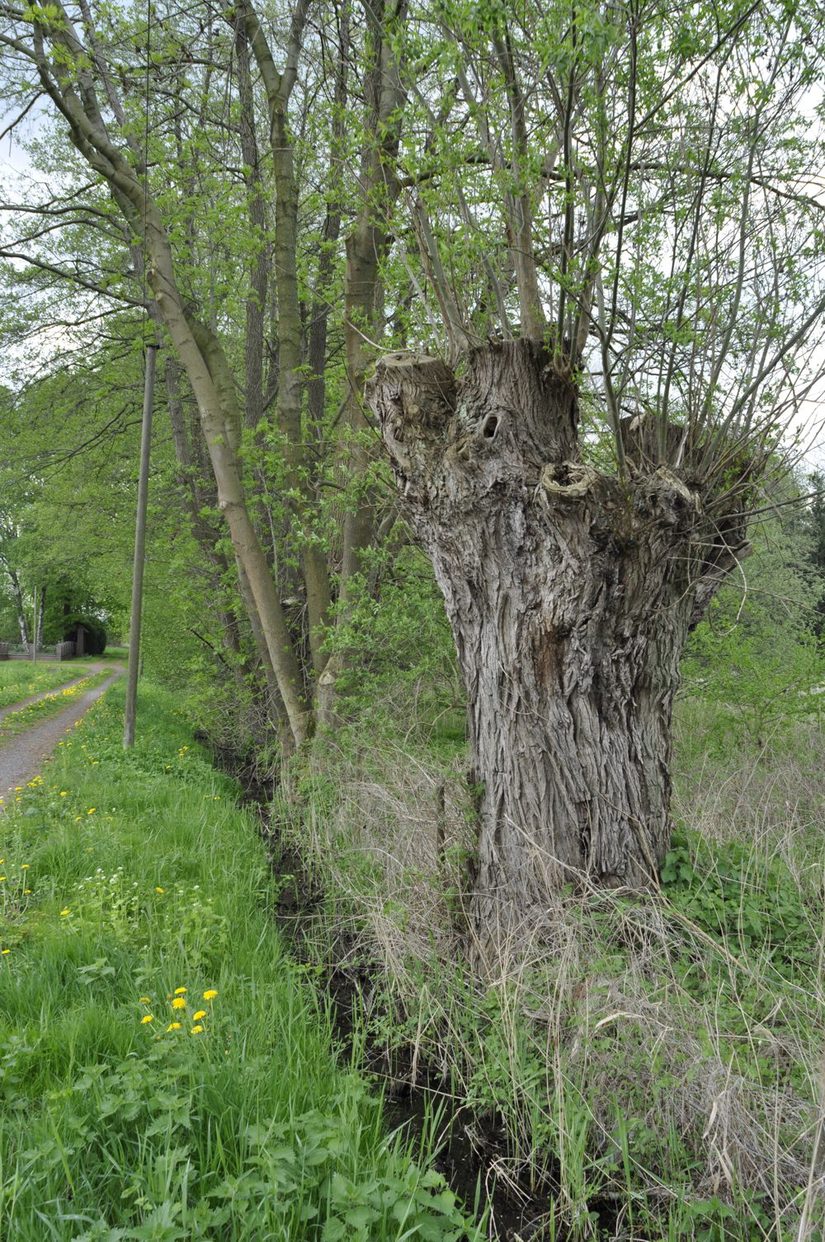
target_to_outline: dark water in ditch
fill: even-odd
[[[437,1131],[440,1141],[434,1165],[469,1212],[487,1213],[488,1236],[501,1242],[541,1242],[552,1237],[555,1242],[565,1242],[562,1231],[545,1228],[552,1203],[552,1187],[538,1194],[535,1188],[496,1174],[497,1159],[503,1155],[502,1128],[461,1108],[433,1082],[421,1085],[421,1065],[417,1067],[417,1082],[412,1083],[411,1065],[389,1064],[383,1048],[368,1042],[360,1068],[382,1087],[388,1130],[402,1130],[415,1141],[430,1131],[432,1114],[438,1117]],[[256,813],[275,875],[282,878],[277,915],[279,926],[299,960],[303,957],[300,930],[319,905],[320,894],[304,879],[301,858],[284,850],[266,816],[273,792],[272,786],[260,784],[254,771],[240,763],[237,755],[211,748],[216,765],[241,782],[243,802]],[[366,971],[348,972],[342,969],[332,971],[319,981],[330,1001],[334,1037],[343,1053],[351,1052],[353,1031],[352,1014],[373,983]],[[608,1211],[594,1228],[594,1237],[614,1237]]]
[[[552,1235],[541,1227],[550,1209],[550,1189],[540,1196],[524,1184],[504,1182],[495,1173],[496,1158],[504,1155],[501,1127],[464,1109],[436,1082],[426,1080],[426,1067],[412,1067],[412,1056],[397,1055],[391,1064],[383,1046],[368,1039],[358,1067],[381,1087],[388,1131],[402,1130],[415,1141],[433,1131],[432,1117],[436,1116],[435,1132],[439,1137],[438,1152],[433,1164],[469,1212],[488,1213],[488,1237],[506,1242],[535,1242],[553,1236],[556,1242],[564,1242],[558,1230]],[[319,981],[329,999],[334,1035],[345,1059],[352,1050],[353,1013],[362,1007],[362,998],[372,990],[372,980],[366,971],[349,972],[342,969],[330,972]],[[291,877],[280,892],[278,915],[279,927],[292,945],[296,956],[301,959],[300,924],[311,915],[317,896],[300,883],[300,860],[293,855],[280,853],[276,841],[270,847],[276,874]]]

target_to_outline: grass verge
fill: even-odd
[[[20,661],[0,662],[0,709],[44,691],[61,686],[74,679],[86,675],[88,671],[87,665],[68,665],[64,663],[41,665]]]
[[[121,691],[111,690],[62,744],[55,759],[0,821],[3,863],[0,975],[0,1235],[20,1242],[209,1239],[394,1240],[477,1238],[439,1176],[412,1159],[400,1137],[386,1137],[380,1103],[356,1073],[339,1067],[333,1058],[329,1025],[306,971],[287,958],[270,917],[278,893],[252,818],[235,806],[235,788],[211,768],[164,693],[142,688],[139,742],[128,754],[121,749]]]

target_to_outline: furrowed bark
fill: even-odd
[[[453,631],[468,698],[469,730],[479,802],[478,843],[471,908],[474,931],[481,945],[513,931],[525,912],[540,910],[564,883],[640,887],[655,883],[670,839],[671,708],[679,679],[679,660],[691,625],[743,545],[744,523],[738,510],[723,521],[706,517],[698,484],[648,462],[644,448],[655,428],[628,429],[627,440],[634,467],[626,481],[602,475],[581,461],[578,450],[578,394],[570,379],[555,372],[541,343],[523,340],[486,346],[468,355],[460,381],[442,361],[405,354],[382,361],[370,393],[409,519],[431,557]]]

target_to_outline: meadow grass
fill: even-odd
[[[307,971],[287,957],[271,917],[279,892],[252,816],[236,806],[236,787],[213,770],[164,692],[142,686],[137,746],[128,753],[121,748],[121,691],[111,690],[61,743],[55,758],[0,820],[2,893],[0,977],[0,1236],[23,1242],[146,1239],[324,1239],[458,1239],[479,1237],[440,1178],[397,1137],[387,1137],[380,1102],[355,1070],[336,1063],[328,1020]]]
[[[0,662],[0,708],[16,703],[43,691],[64,685],[88,674],[89,670],[86,664],[51,663],[45,664],[33,663],[26,661]]]

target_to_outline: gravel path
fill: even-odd
[[[88,691],[64,710],[0,746],[0,796],[6,797],[17,785],[23,785],[41,771],[43,763],[51,754],[63,736],[85,713],[89,708],[126,671],[121,667],[114,667],[111,677],[100,685]],[[112,666],[100,664],[98,671]]]
[[[0,723],[7,716],[53,694],[57,694],[92,675],[101,671],[108,666],[99,663],[89,666],[90,672],[74,679],[10,704],[0,709]]]

